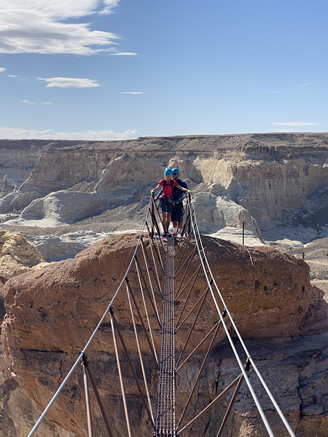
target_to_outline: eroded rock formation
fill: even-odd
[[[28,434],[38,417],[39,413],[35,405],[24,389],[18,384],[14,373],[10,371],[4,357],[2,342],[0,342],[0,437],[6,437],[11,436],[16,437]],[[10,279],[22,273],[27,272],[34,268],[40,268],[46,264],[41,254],[34,245],[29,242],[22,233],[14,233],[0,229],[0,316],[1,324],[5,313],[2,286]],[[48,437],[70,437],[70,433],[57,427],[47,419],[43,425],[41,431],[43,436]]]
[[[328,359],[327,340],[327,306],[319,289],[310,285],[308,266],[303,260],[288,256],[266,247],[247,248],[224,241],[205,237],[203,241],[212,270],[231,313],[252,354],[298,437],[312,435],[325,436],[328,415],[327,366]],[[7,358],[16,380],[28,393],[39,408],[43,409],[76,359],[118,287],[136,246],[136,235],[108,238],[85,250],[72,259],[50,265],[42,270],[26,273],[8,281],[5,286],[6,315],[2,333]],[[118,379],[110,373],[115,361],[108,319],[88,352],[91,368],[117,435],[125,435]],[[56,402],[49,413],[49,418],[77,436],[87,436],[81,373],[72,377],[60,400]],[[227,384],[227,374],[236,364],[222,336],[217,338],[215,350],[212,354],[200,382],[197,400],[200,405],[206,405],[216,392]],[[245,386],[234,408],[232,419],[224,436],[266,436]],[[128,388],[128,401],[135,435],[144,435],[146,418],[132,378],[126,377],[125,382]],[[127,339],[127,344],[132,355],[136,352],[132,339],[132,326],[128,322],[128,304],[125,293],[119,293],[115,301],[114,311]],[[212,304],[207,303],[193,335],[189,350],[215,322],[218,316]],[[177,380],[177,388],[181,401],[185,400],[201,356],[196,355]],[[220,404],[192,430],[193,435],[200,435],[206,427],[208,435],[217,435],[216,419],[224,404]],[[145,354],[145,361],[151,387],[151,397],[156,400],[157,371],[152,367],[152,358],[144,338],[140,345]],[[201,276],[197,279],[193,294],[187,304],[190,309],[206,287],[206,281]],[[94,424],[100,436],[104,432],[104,426],[98,412],[94,411],[95,419]],[[275,417],[271,417],[276,435],[283,435],[281,425]],[[190,325],[186,324],[176,342],[179,349]],[[160,346],[159,330],[154,328],[154,336],[158,351]],[[261,394],[266,412],[270,415],[271,406]],[[193,273],[197,261],[195,254],[190,268]],[[156,326],[154,311],[150,311],[151,322]],[[136,285],[132,276],[129,283],[133,289]],[[183,302],[177,303],[178,312]],[[145,239],[148,252],[151,247]]]
[[[0,177],[12,184],[4,183],[0,203],[0,214],[22,211],[22,220],[53,218],[56,225],[75,222],[103,212],[136,203],[141,207],[145,205],[148,191],[162,176],[163,168],[168,165],[180,167],[183,178],[187,178],[196,196],[200,192],[209,192],[221,201],[225,199],[248,211],[251,218],[247,222],[256,221],[260,229],[270,228],[273,224],[289,222],[305,223],[309,226],[325,226],[328,222],[324,219],[327,200],[325,192],[328,182],[328,133],[316,134],[266,134],[219,136],[193,136],[162,138],[140,138],[136,140],[91,143],[65,142],[1,142]],[[213,206],[212,222],[207,222],[206,226],[218,229],[225,220],[224,216],[220,221],[216,220],[220,208]],[[235,227],[240,227],[240,218],[237,213],[233,220]],[[13,165],[19,151],[21,156]],[[77,209],[77,203],[84,208]]]

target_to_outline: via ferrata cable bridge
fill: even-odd
[[[69,392],[81,380],[84,393],[85,411],[85,423],[81,424],[78,435],[97,436],[144,436],[166,437],[207,435],[219,437],[229,428],[233,407],[242,390],[250,395],[267,435],[274,436],[277,419],[286,436],[295,435],[247,348],[229,311],[211,270],[197,222],[195,210],[189,194],[185,208],[183,238],[179,240],[172,238],[162,239],[160,231],[161,217],[154,199],[150,198],[143,227],[139,235],[133,255],[117,289],[111,291],[111,298],[108,305],[94,330],[57,390],[27,437],[35,435],[54,403],[59,401],[63,406],[70,399]],[[223,340],[229,347],[234,360],[229,377],[222,386],[205,392],[201,381],[212,356],[218,354]],[[98,365],[92,345],[100,333],[111,336],[106,353],[112,357],[111,376],[105,375],[110,378],[111,392],[104,394],[95,375]],[[266,395],[270,402],[270,417],[275,416],[274,424],[270,422],[258,394],[259,390]],[[124,418],[114,407],[114,399],[119,402]]]

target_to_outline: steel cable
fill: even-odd
[[[210,282],[213,282],[214,286],[232,325],[249,361],[252,365],[263,387],[268,395],[278,414],[285,426],[290,436],[295,437],[295,435],[287,421],[260,373],[255,364],[235,324],[214,278],[209,265],[201,238],[197,222],[195,211],[190,202],[189,204],[192,227],[198,252],[205,276],[212,295],[213,301],[220,317],[228,339],[236,359],[244,377],[251,394],[265,426],[270,436],[274,436],[273,432],[255,392],[243,366],[239,355],[236,349],[231,336],[221,313]],[[207,270],[205,267],[206,263]]]

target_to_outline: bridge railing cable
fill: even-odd
[[[139,392],[154,430],[154,418],[143,360],[140,345],[137,322],[133,312],[136,311],[139,323],[143,328],[143,332],[148,341],[152,355],[159,366],[149,313],[149,307],[152,313],[152,319],[156,319],[159,326],[161,325],[156,299],[161,299],[162,294],[160,273],[159,268],[163,268],[164,243],[150,231],[149,220],[153,229],[159,230],[159,225],[152,206],[154,201],[150,198],[142,228],[133,254],[121,281],[103,314],[76,360],[35,424],[27,436],[32,437],[36,432],[72,375],[81,362],[83,366],[86,401],[86,410],[88,421],[88,434],[92,436],[89,389],[87,381],[87,375],[89,377],[107,428],[108,434],[113,435],[97,389],[93,380],[86,356],[87,350],[109,314],[118,371],[120,378],[128,435],[131,434],[128,416],[128,412],[120,366],[120,360],[115,333],[117,331],[126,356],[129,357],[119,326],[119,321],[114,318],[114,304],[124,285],[126,290],[133,329],[143,378],[147,401],[143,397],[141,388],[139,386]],[[136,293],[132,289],[128,277],[132,274],[136,275],[135,283],[139,283],[138,292],[143,303],[142,308],[137,304]],[[151,259],[148,254],[143,240],[145,233],[148,234]],[[147,276],[143,276],[142,270],[146,270]],[[135,379],[136,375],[132,369]]]
[[[190,202],[188,203],[190,223],[197,250],[198,256],[205,278],[222,326],[241,372],[240,377],[240,381],[237,387],[240,387],[243,380],[245,380],[265,427],[270,436],[275,436],[261,404],[256,394],[252,384],[247,374],[249,370],[254,370],[262,386],[269,397],[276,411],[290,436],[294,436],[294,433],[273,396],[265,381],[253,360],[247,348],[228,309],[213,275],[208,261],[201,237],[193,204]],[[230,326],[234,330],[239,341],[246,356],[246,362],[243,363],[239,353],[230,333]],[[185,426],[177,430],[178,435],[187,428]],[[236,391],[232,398],[236,398]],[[195,421],[194,420],[187,425],[189,426]],[[219,303],[223,308],[220,310]],[[219,430],[218,436],[222,432]],[[179,423],[181,426],[181,418]],[[231,409],[231,404],[228,408]],[[224,417],[224,422],[227,420]]]
[[[112,334],[112,343],[108,345],[115,360],[112,389],[118,393],[123,405],[125,420],[125,435],[135,435],[130,423],[130,415],[128,398],[131,394],[131,382],[127,393],[125,378],[132,378],[136,384],[136,389],[133,395],[138,397],[146,416],[150,432],[171,437],[180,435],[193,425],[218,402],[225,396],[231,396],[216,437],[221,436],[244,380],[250,392],[260,416],[269,435],[274,436],[273,432],[249,377],[250,372],[255,373],[273,405],[290,436],[295,436],[287,421],[254,362],[234,322],[212,273],[198,226],[195,209],[189,193],[186,199],[182,239],[168,242],[162,239],[160,229],[162,225],[159,210],[152,195],[149,201],[142,229],[137,240],[135,249],[121,282],[115,291],[106,309],[85,345],[63,381],[27,437],[33,436],[72,375],[77,369],[78,364],[82,363],[88,435],[92,437],[93,433],[92,406],[88,383],[89,379],[109,436],[118,435],[115,423],[107,417],[106,409],[96,386],[86,353],[98,332],[105,326]],[[222,338],[226,338],[238,365],[231,373],[231,382],[198,413],[189,418],[190,413],[197,386],[214,347],[219,347]],[[200,363],[188,395],[183,398],[188,400],[178,408],[180,416],[175,426],[175,416],[162,415],[162,407],[166,402],[166,388],[161,383],[155,396],[156,387],[148,385],[149,371],[154,372],[163,367],[162,382],[168,370],[172,375],[170,394],[170,408],[174,408],[179,395],[179,386],[176,394],[173,382],[176,374],[190,362],[196,353]],[[217,313],[213,326],[207,324],[202,331],[197,328],[208,318],[203,315],[214,304]],[[174,357],[172,335],[185,335],[184,340],[178,342],[181,346],[178,360]],[[161,355],[167,346],[171,351],[165,359],[170,363],[169,369],[164,367],[157,350],[160,340],[162,336]],[[168,420],[175,430],[166,434],[161,434],[164,422]],[[173,305],[179,305],[179,316],[174,319]],[[164,300],[168,304],[161,315],[160,308]],[[148,359],[148,368],[146,372],[144,359]],[[199,289],[199,285],[205,282],[205,289]],[[123,368],[128,371],[129,375],[123,374]],[[157,420],[153,412],[157,407]],[[236,335],[232,339],[232,329]],[[200,330],[203,338],[198,338]]]

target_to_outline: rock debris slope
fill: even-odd
[[[327,304],[322,298],[323,292],[309,283],[309,268],[305,262],[266,247],[247,248],[221,240],[204,237],[204,243],[209,261],[222,293],[241,333],[246,340],[251,353],[298,437],[326,435],[328,414],[328,389]],[[2,335],[6,356],[16,380],[26,391],[40,409],[44,408],[81,350],[114,293],[133,252],[136,242],[136,235],[124,235],[106,239],[83,251],[74,258],[49,265],[44,269],[23,274],[6,282],[5,289],[6,314],[2,329]],[[115,360],[107,323],[88,353],[94,375],[117,435],[125,435],[117,378],[109,374]],[[49,418],[76,436],[87,436],[81,375],[73,377],[61,398],[51,409]],[[197,401],[205,406],[220,388],[226,385],[229,374],[236,364],[226,343],[219,338],[201,379]],[[265,436],[266,432],[262,426],[246,388],[244,386],[233,411],[225,437]],[[126,377],[125,382],[128,387],[128,398],[135,435],[145,435],[145,417],[142,413],[142,405],[136,394],[136,386],[131,378]],[[222,412],[222,403],[205,417],[206,422],[194,426],[191,435],[202,436],[206,427],[208,436],[217,435],[216,416]],[[185,399],[200,356],[196,356],[176,382],[181,399]],[[118,294],[115,311],[128,339],[132,336],[132,327],[126,324],[128,308],[126,296]],[[209,305],[193,336],[193,342],[197,342],[217,319],[214,308]],[[155,398],[156,374],[150,366],[151,358],[145,340],[140,345],[146,353],[146,370],[151,382],[151,396]],[[260,395],[266,411],[273,422],[276,435],[284,435],[280,424],[271,414],[271,407],[265,396]],[[188,303],[191,307],[207,285],[201,277],[196,281],[195,292]],[[96,428],[99,435],[104,432],[99,412],[94,411]],[[159,348],[160,336],[155,329],[155,342]],[[128,341],[130,352],[134,355],[133,344]]]

